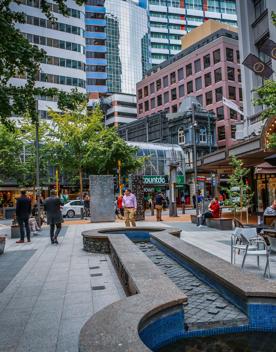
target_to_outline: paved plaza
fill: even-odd
[[[94,313],[111,303],[125,296],[108,255],[86,253],[82,249],[82,231],[102,227],[114,226],[114,223],[93,224],[84,221],[66,222],[57,245],[50,245],[47,226],[38,236],[32,238],[32,243],[16,244],[15,240],[7,239],[5,254],[0,257],[0,352],[29,352],[36,351],[77,352],[79,331],[87,319]],[[188,222],[178,222],[176,217],[172,223],[164,222],[162,226],[170,226],[182,228],[181,239],[230,262],[230,237],[231,231],[220,231],[204,227],[200,229]],[[256,260],[249,258],[244,272],[251,271],[262,277],[264,264],[261,260],[260,270],[256,266]],[[272,279],[276,279],[276,255],[272,253],[271,262]],[[161,226],[158,222],[139,222],[138,225]],[[9,234],[9,224],[2,224],[0,232]],[[237,256],[237,266],[241,264],[242,256]],[[115,226],[121,226],[122,222],[117,222]]]

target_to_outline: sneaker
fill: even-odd
[[[55,239],[54,242],[54,244],[58,244],[59,243],[57,239]]]
[[[29,240],[28,238],[27,242],[31,242],[30,238]]]
[[[19,240],[15,242],[19,244],[20,243],[24,243],[24,240]]]

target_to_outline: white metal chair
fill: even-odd
[[[270,245],[267,244],[265,240],[261,237],[256,238],[254,241],[256,248],[252,248],[252,240],[247,235],[245,230],[247,230],[248,229],[243,229],[241,236],[242,244],[245,245],[245,250],[241,268],[243,269],[244,267],[245,261],[247,256],[256,256],[257,258],[257,264],[259,268],[259,257],[265,257],[266,259],[266,263],[264,273],[264,278],[268,272],[268,278],[270,278],[270,265],[269,261],[270,253]]]
[[[248,249],[257,249],[257,245],[255,242],[256,239],[258,239],[256,228],[246,228],[236,227],[233,232],[231,236],[231,264],[235,264],[236,252],[240,253],[240,251],[245,251],[246,249],[246,245],[243,241],[240,234],[244,233],[247,238],[248,238],[250,243]]]

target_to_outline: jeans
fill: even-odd
[[[56,223],[58,224],[50,224],[50,236],[51,240],[57,239],[58,236],[61,230],[61,228],[62,224],[60,223]],[[55,232],[55,228],[56,226],[56,230]]]
[[[25,231],[26,229],[26,234],[27,240],[30,240],[30,231],[29,222],[29,218],[19,218],[17,219],[20,227],[20,237],[21,241],[24,241],[25,233]],[[24,230],[24,226],[25,228]]]
[[[201,225],[205,225],[207,217],[208,218],[212,218],[213,216],[212,217],[212,212],[210,211],[208,211],[202,214],[202,221]]]

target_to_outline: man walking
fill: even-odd
[[[135,226],[136,228],[135,218],[137,206],[137,203],[136,196],[133,194],[131,192],[128,188],[125,192],[125,195],[123,196],[123,200],[124,214],[126,227],[130,227],[130,222],[134,228]]]
[[[50,235],[51,243],[54,244],[58,244],[57,238],[61,230],[62,223],[63,221],[63,217],[61,212],[60,207],[62,204],[60,199],[56,195],[56,191],[51,189],[50,193],[50,197],[47,198],[44,205],[44,208],[47,214],[47,224],[50,225]],[[56,226],[56,231],[55,229]]]
[[[164,200],[164,198],[161,192],[162,191],[159,191],[155,198],[155,202],[156,216],[156,220],[159,221],[163,221],[162,218],[162,212]]]
[[[26,235],[28,243],[29,242],[31,242],[30,238],[30,234],[29,219],[31,212],[31,200],[26,196],[26,192],[25,190],[21,190],[21,196],[17,199],[16,206],[16,215],[18,223],[20,227],[20,240],[16,241],[16,243],[24,243],[25,232],[26,229]],[[24,229],[25,226],[25,230]]]

